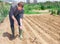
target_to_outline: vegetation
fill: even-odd
[[[24,10],[25,12],[23,13],[28,14],[40,14],[40,12],[36,12],[32,10],[43,10],[48,9],[51,14],[54,15],[60,15],[60,2],[54,1],[56,2],[52,2],[48,1],[43,3],[42,2],[35,4],[26,4],[25,2]],[[0,21],[1,23],[3,19],[7,16],[9,12],[10,4],[6,3],[4,4],[1,0],[0,2]]]
[[[50,13],[53,14],[59,15],[60,13],[60,2],[54,1],[56,2],[52,2],[48,1],[43,3],[42,2],[35,4],[25,4],[24,8],[25,10],[25,14],[28,14],[26,13],[30,14],[35,13],[35,14],[37,13],[31,10],[42,10],[49,9]],[[38,14],[40,13],[38,12],[37,12]]]
[[[8,14],[9,12],[9,4],[6,3],[6,4],[2,2],[0,2],[0,24]]]

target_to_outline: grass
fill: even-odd
[[[40,12],[37,12],[29,10],[30,11],[25,11],[25,14],[40,14]]]

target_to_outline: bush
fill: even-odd
[[[52,14],[50,15],[56,14],[56,11],[54,10],[50,10],[48,11]]]
[[[9,9],[10,5],[8,4],[3,4],[3,2],[0,2],[0,21],[1,23],[8,14],[9,12]]]
[[[41,6],[41,10],[45,10],[45,8],[42,4]]]
[[[60,9],[57,10],[57,15],[60,15]]]
[[[51,15],[60,15],[60,9],[56,9],[58,10],[49,10],[51,13]]]

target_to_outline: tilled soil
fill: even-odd
[[[18,32],[18,27],[15,23],[15,36],[17,36],[13,39],[10,38],[11,34],[10,23],[9,24],[9,19],[7,16],[4,21],[4,22],[0,24],[0,44],[60,44],[60,16],[44,15],[25,15],[23,21],[23,39],[22,40],[18,38],[20,37],[17,35],[19,35]]]

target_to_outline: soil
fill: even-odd
[[[23,21],[23,39],[19,39],[19,38],[18,34],[19,36],[18,31],[18,27],[15,23],[15,36],[17,36],[13,39],[10,38],[11,34],[10,24],[9,21],[9,17],[7,16],[3,22],[3,23],[0,24],[0,44],[60,44],[60,16],[44,15],[25,15]]]

